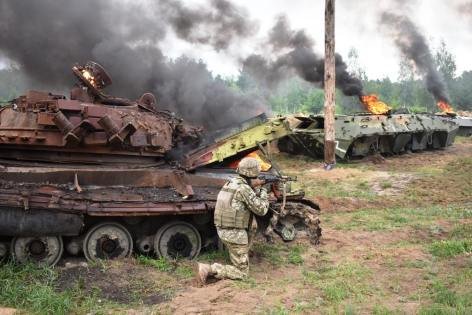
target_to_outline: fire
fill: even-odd
[[[82,70],[82,74],[85,79],[90,82],[91,85],[95,87],[97,86],[95,80],[95,78],[92,74],[92,73],[87,70]]]
[[[437,104],[437,105],[443,113],[454,113],[454,111],[451,105],[444,101],[439,101]]]
[[[257,152],[258,151],[254,151],[245,156],[246,157],[251,157],[256,159],[260,162],[261,166],[261,171],[268,171],[273,166],[269,163],[268,163],[261,158]],[[237,168],[238,164],[239,164],[240,160],[232,162],[229,166],[231,168]]]
[[[359,97],[361,101],[368,111],[376,115],[387,114],[391,109],[387,104],[383,102],[378,99],[377,95],[371,94],[373,95],[364,95]]]

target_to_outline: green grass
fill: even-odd
[[[137,257],[138,264],[139,263],[143,265],[154,267],[160,271],[167,272],[173,271],[175,267],[175,263],[163,257],[160,257],[156,259],[149,257],[141,255]]]
[[[393,315],[399,313],[394,311],[393,311],[386,307],[382,305],[375,305],[372,311],[372,314],[375,315]]]
[[[429,168],[421,170],[422,176],[412,181],[405,191],[404,199],[412,202],[428,204],[438,204],[452,201],[457,202],[470,203],[470,192],[472,185],[472,179],[470,175],[472,172],[472,158],[465,157],[457,159],[449,163],[441,170],[434,170],[428,171]]]
[[[328,300],[332,301],[339,302],[345,299],[349,296],[349,289],[346,285],[345,283],[340,281],[341,282],[336,282],[329,284],[326,285],[323,290],[325,295]]]
[[[423,166],[415,169],[415,172],[420,174],[425,175],[435,176],[442,175],[444,172],[444,170],[436,167],[430,166]]]
[[[306,248],[302,246],[298,245],[297,245],[290,248],[287,259],[290,264],[298,265],[302,265],[304,261],[302,255],[306,250]]]
[[[207,251],[203,253],[202,253],[197,257],[199,262],[200,261],[205,262],[212,263],[216,261],[223,262],[230,262],[229,254],[227,250],[214,250],[212,251]]]
[[[93,310],[94,313],[101,313],[106,307],[112,305],[107,302],[99,302],[97,291],[88,292],[84,292],[79,285],[60,293],[55,290],[54,282],[58,276],[57,272],[54,269],[37,267],[33,265],[27,265],[19,266],[8,263],[0,267],[0,305],[20,309],[33,314],[83,314],[88,313]]]
[[[259,285],[255,278],[254,278],[250,276],[242,280],[238,280],[231,282],[233,283],[231,284],[240,289],[253,289],[257,287]]]
[[[321,290],[325,299],[336,304],[352,297],[358,299],[356,300],[361,301],[369,294],[373,291],[368,284],[371,274],[369,269],[357,263],[351,262],[353,263],[343,263],[336,266],[326,265],[316,269],[315,271],[309,270],[304,270],[303,274],[305,282]]]
[[[457,223],[454,227],[450,233],[448,239],[435,241],[433,243],[429,244],[428,249],[431,254],[437,257],[444,258],[450,258],[462,254],[472,253],[472,224],[466,223]]]
[[[472,239],[468,240],[444,240],[436,241],[429,245],[429,250],[432,255],[442,258],[446,258],[453,257],[460,254],[467,253],[472,253]]]
[[[363,181],[356,178],[348,178],[341,182],[322,179],[305,178],[302,182],[298,182],[299,188],[303,189],[308,196],[316,196],[346,198],[351,198],[353,197],[368,200],[374,200],[378,195],[370,189],[370,185],[367,181]]]
[[[414,260],[409,260],[405,263],[405,267],[419,269],[424,269],[430,266],[431,262],[429,261],[422,260],[416,259],[412,259]]]
[[[459,144],[466,143],[472,143],[472,137],[456,136],[455,140],[453,141],[458,144],[461,143]]]
[[[313,197],[317,196],[332,197],[353,197],[370,200],[375,199],[377,195],[370,188],[370,183],[366,181],[353,176],[348,177],[341,180],[331,180],[316,178],[316,176],[310,176],[306,174],[306,170],[313,168],[313,160],[305,157],[291,157],[285,154],[275,154],[276,160],[287,175],[298,177],[298,182],[291,183],[294,189],[303,189],[307,196]],[[340,161],[336,167],[339,168],[354,168],[362,170],[370,169],[368,165],[344,163]]]
[[[472,287],[470,287],[470,283],[472,283],[472,259],[468,259],[468,260],[465,265],[464,265],[460,268],[454,268],[454,272],[449,274],[448,281],[451,283],[453,283],[458,286],[462,286],[464,285],[468,287],[471,291],[472,293]],[[444,261],[444,263],[448,263],[448,261]]]
[[[290,307],[281,304],[280,302],[277,304],[264,309],[261,314],[273,315],[298,314],[309,314],[316,313],[316,309],[318,311],[321,303],[320,299],[314,298],[310,298],[309,300],[305,300],[301,301],[297,299]]]
[[[366,181],[363,181],[359,182],[356,186],[357,188],[362,189],[368,189],[369,187],[369,183]]]
[[[456,200],[463,202],[470,200],[470,187],[472,187],[472,180],[470,176],[472,172],[472,157],[460,157],[443,166],[439,166],[395,165],[388,171],[396,173],[409,173],[414,178],[404,189],[404,193],[401,198],[397,198],[397,203],[401,204],[410,203],[425,205],[442,204]],[[285,154],[277,155],[277,159],[289,175],[297,176],[299,180],[293,187],[304,189],[307,196],[311,197],[346,198],[356,198],[369,201],[378,200],[378,196],[371,188],[372,182],[355,176],[337,180],[321,179],[306,173],[305,170],[313,168],[315,166],[305,159],[289,158]],[[379,171],[378,167],[359,163],[339,164],[338,168],[344,168],[375,171]],[[393,183],[389,180],[384,180],[378,184],[383,189],[393,188]]]
[[[263,312],[263,314],[270,315],[287,315],[291,314],[290,310],[287,310],[285,306],[278,305],[268,310]]]
[[[389,181],[384,181],[380,183],[380,187],[385,190],[386,189],[392,188],[393,186],[393,184]]]
[[[283,255],[283,246],[277,244],[261,243],[255,243],[253,246],[253,252],[260,255],[273,265],[278,266],[282,265],[285,261],[285,257]]]
[[[435,206],[412,208],[402,208],[404,207],[381,209],[368,209],[356,211],[355,213],[343,213],[338,215],[340,223],[335,225],[335,229],[342,230],[357,230],[374,231],[391,230],[404,227],[423,228],[428,228],[439,219],[446,218],[452,221],[467,218],[472,218],[472,210],[470,207],[461,205],[453,205],[451,206]]]
[[[194,277],[194,272],[192,266],[191,267],[192,262],[183,259],[181,260],[170,260],[166,258],[162,257],[157,258],[153,258],[141,255],[137,257],[138,263],[155,268],[162,272],[172,272],[181,278],[187,279]]]
[[[437,280],[432,285],[430,289],[430,295],[433,303],[420,309],[419,314],[426,315],[430,315],[455,314],[472,314],[472,292],[461,294],[458,293],[445,286],[441,281]]]
[[[360,260],[350,263],[336,255],[335,261],[340,261],[339,266],[333,266],[330,259],[320,267],[311,268],[310,262],[304,262],[302,266],[304,287],[313,290],[314,296],[321,296],[323,302],[315,309],[324,314],[367,313],[366,304],[370,306],[369,312],[373,314],[403,314],[406,310],[401,302],[415,301],[420,305],[416,312],[422,314],[472,314],[471,304],[472,262],[470,256],[472,245],[472,224],[468,223],[472,217],[472,203],[470,197],[470,190],[472,186],[472,157],[457,157],[447,164],[427,165],[419,166],[415,164],[407,165],[396,164],[379,166],[359,163],[355,164],[338,165],[338,168],[352,168],[412,175],[412,179],[404,188],[401,195],[380,198],[371,192],[372,181],[361,176],[320,180],[311,174],[301,172],[318,166],[311,163],[285,159],[281,164],[298,177],[308,196],[321,196],[330,198],[349,197],[357,198],[362,206],[364,200],[375,200],[376,208],[366,208],[348,212],[324,212],[323,217],[324,226],[343,231],[374,231],[391,232],[398,231],[411,233],[412,237],[405,239],[401,236],[401,241],[388,242],[378,249],[380,253],[391,248],[402,249],[403,255],[408,255],[410,247],[415,254],[419,251],[426,255],[419,258],[412,256],[408,258],[377,255],[369,264],[380,264],[393,277],[388,287],[377,287],[373,278],[380,271],[376,269],[369,270]],[[404,279],[395,275],[404,271],[419,274],[415,291],[406,294],[404,290]],[[388,179],[378,181],[377,185],[384,190],[395,186],[395,181]],[[322,257],[330,257],[332,253],[325,253]],[[366,257],[367,253],[363,252],[362,257]],[[288,312],[295,312],[292,307]],[[437,284],[442,280],[444,285]],[[351,303],[354,307],[349,309]]]
[[[472,240],[472,223],[470,224],[459,224],[455,226],[451,232],[451,237],[456,238],[471,238]]]
[[[192,267],[187,264],[185,265],[179,264],[175,270],[175,272],[179,277],[187,279],[195,277],[194,276],[194,272]]]
[[[456,306],[460,303],[457,294],[444,286],[445,285],[438,281],[433,284],[433,301],[439,304],[443,304],[449,306]]]
[[[280,266],[288,264],[299,265],[303,265],[304,261],[302,256],[306,249],[303,245],[298,245],[279,244],[261,243],[255,243],[252,250],[256,255],[260,255],[264,259],[271,264],[275,266]]]

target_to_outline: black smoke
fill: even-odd
[[[157,95],[161,108],[170,109],[191,122],[203,125],[211,129],[220,128],[245,119],[266,109],[258,99],[246,97],[226,87],[221,80],[214,79],[204,63],[183,57],[173,60],[167,58],[159,45],[170,30],[175,31],[178,37],[193,42],[211,45],[219,49],[227,48],[230,43],[251,34],[255,26],[247,17],[247,12],[225,0],[210,0],[205,7],[187,8],[179,0],[163,0],[157,3],[138,3],[117,1],[75,0],[56,1],[52,0],[0,1],[0,54],[15,62],[35,83],[56,90],[66,90],[73,82],[70,69],[73,64],[93,60],[102,64],[112,76],[113,84],[109,92],[118,96],[137,98],[141,93],[150,91]],[[199,34],[209,34],[202,38]]]
[[[437,69],[429,46],[426,39],[415,24],[404,14],[398,14],[390,12],[381,13],[380,22],[382,26],[386,27],[389,33],[394,39],[396,45],[405,57],[414,62],[416,69],[424,79],[427,89],[434,97],[438,101],[445,101],[449,103],[449,96],[447,92],[447,88],[441,73]]]
[[[323,86],[324,78],[324,58],[316,53],[313,48],[315,42],[302,30],[297,31],[292,30],[285,16],[280,16],[271,30],[268,38],[267,45],[271,51],[269,56],[278,56],[272,59],[260,54],[251,55],[243,61],[244,70],[249,73],[259,81],[264,82],[266,86],[271,88],[277,85],[284,79],[289,77],[295,73],[300,77],[305,80],[321,87]],[[346,96],[358,96],[363,95],[363,88],[361,80],[351,75],[347,70],[347,65],[339,54],[336,54],[335,60],[336,64],[336,85]]]
[[[184,5],[181,1],[175,0],[161,0],[156,3],[157,8],[164,18],[171,26],[174,31],[179,38],[189,42],[194,43],[210,45],[218,51],[227,48],[236,40],[247,37],[253,34],[257,31],[258,27],[257,23],[251,20],[248,12],[244,9],[236,6],[226,0],[210,0],[207,5],[196,8],[190,8]]]

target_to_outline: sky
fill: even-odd
[[[381,9],[388,9],[396,0],[336,0],[336,51],[346,58],[350,49],[354,47],[359,52],[359,63],[366,71],[369,78],[374,79],[388,77],[395,81],[398,77],[400,54],[394,45],[393,40],[379,30],[378,21]],[[443,39],[450,52],[455,56],[459,74],[466,70],[472,70],[472,64],[470,52],[472,45],[472,17],[460,15],[456,7],[467,1],[455,0],[408,0],[410,6],[409,15],[417,24],[422,32],[431,42],[431,47],[435,49]],[[247,9],[251,17],[259,23],[259,37],[238,43],[236,50],[244,50],[243,54],[258,48],[256,43],[260,43],[277,16],[283,14],[287,15],[293,27],[304,29],[316,40],[315,49],[322,54],[324,50],[324,0],[233,0],[233,2]],[[184,43],[180,43],[173,38],[169,38],[166,42],[168,48],[167,53],[172,56],[177,56],[183,52],[189,55],[205,60],[212,72],[227,75],[237,74],[239,67],[236,61],[239,53],[223,52],[218,53],[207,47],[195,47]],[[197,0],[191,2],[203,2]]]
[[[467,0],[336,0],[336,51],[346,58],[350,49],[355,48],[359,54],[359,63],[365,70],[370,79],[380,79],[388,76],[394,82],[398,77],[400,54],[393,44],[393,40],[387,36],[379,29],[378,22],[381,10],[389,9],[395,2],[407,2],[409,7],[406,12],[417,24],[431,43],[432,47],[436,47],[441,39],[445,41],[450,52],[455,56],[459,75],[463,70],[472,70],[470,51],[472,44],[472,16],[461,15],[456,8]],[[179,40],[169,32],[167,38],[160,45],[166,55],[173,58],[177,57],[183,54],[205,61],[212,73],[226,76],[237,75],[240,68],[238,60],[254,52],[263,50],[261,44],[268,30],[273,24],[276,17],[282,14],[287,15],[292,27],[298,29],[304,29],[315,41],[315,49],[323,55],[324,47],[324,0],[232,0],[232,2],[247,9],[251,18],[259,25],[257,34],[232,45],[227,51],[215,51],[210,47],[202,45],[193,45]],[[205,0],[185,0],[186,5],[205,3]],[[6,62],[0,58],[0,68],[5,67]]]

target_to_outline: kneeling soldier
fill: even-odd
[[[209,275],[219,279],[227,278],[230,279],[243,279],[248,276],[249,266],[248,253],[251,245],[248,235],[252,215],[264,216],[269,209],[268,192],[266,187],[260,187],[259,197],[252,186],[260,185],[257,179],[261,170],[260,162],[254,158],[247,157],[241,160],[236,171],[240,175],[229,180],[223,187],[219,193],[217,199],[214,216],[214,222],[217,229],[218,236],[229,251],[230,258],[232,265],[224,265],[216,263],[210,265],[198,263],[197,279],[204,285]]]

